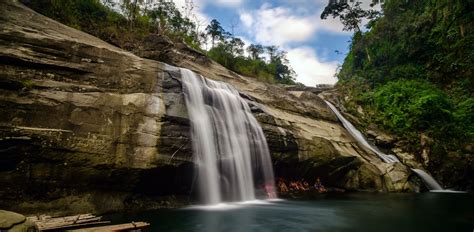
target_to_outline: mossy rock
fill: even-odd
[[[26,217],[20,214],[9,211],[0,210],[0,231],[21,232],[34,232],[38,231],[34,223],[26,219]]]

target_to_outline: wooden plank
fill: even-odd
[[[110,222],[101,222],[102,217],[98,217],[94,215],[90,214],[79,214],[79,215],[60,217],[53,217],[44,215],[32,217],[27,218],[35,223],[40,231],[44,231],[57,229],[76,228],[80,226],[87,225],[94,225],[110,223]]]
[[[79,227],[87,225],[91,225],[108,224],[111,222],[109,221],[88,221],[90,222],[85,222],[70,224],[50,224],[44,225],[41,227],[37,223],[39,231],[45,231],[49,230],[62,229]]]
[[[77,224],[89,222],[96,221],[100,221],[101,219],[101,217],[97,217],[93,218],[84,219],[70,220],[57,220],[41,221],[35,222],[35,223],[43,225],[47,225],[62,224]]]
[[[66,221],[78,219],[83,219],[97,217],[91,214],[80,214],[79,215],[60,217],[53,217],[45,215],[27,217],[28,219],[34,222],[41,221],[64,220]]]
[[[131,222],[133,223],[129,223],[113,225],[97,227],[78,229],[74,230],[70,230],[70,232],[104,232],[117,231],[134,230],[141,229],[149,226],[150,224],[146,222]]]
[[[101,221],[102,217],[98,217],[94,215],[90,214],[82,214],[78,215],[62,217],[53,217],[44,215],[32,217],[27,218],[35,223],[40,231],[56,230],[60,229],[61,230],[70,229],[87,226],[95,226],[97,227],[87,228],[72,230],[69,231],[84,232],[97,232],[114,231],[137,230],[148,226],[151,224],[144,222],[135,222],[115,225],[103,226],[96,226],[100,225],[110,223],[109,221]]]
[[[73,229],[78,227],[89,226],[96,226],[105,224],[109,224],[112,222],[108,221],[100,221],[96,222],[92,222],[88,223],[76,224],[62,226],[54,227],[50,227],[42,229],[38,228],[40,231],[44,231],[57,230],[63,231],[67,229]]]
[[[90,218],[84,218],[80,219],[80,218],[72,219],[68,219],[66,220],[62,219],[52,220],[38,221],[35,223],[48,224],[72,224],[84,222],[96,221],[100,221],[101,219],[101,217],[94,217]]]
[[[87,223],[98,222],[102,219],[100,218],[91,218],[89,219],[70,220],[66,221],[43,221],[35,222],[39,229],[43,230],[47,229],[54,228],[69,226],[82,224]]]

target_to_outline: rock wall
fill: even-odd
[[[162,63],[141,58],[112,46],[96,38],[58,23],[36,13],[17,3],[2,0],[0,12],[0,116],[0,183],[1,207],[17,207],[10,202],[24,201],[20,208],[35,210],[48,209],[51,205],[38,205],[39,199],[47,202],[73,196],[75,198],[56,203],[65,207],[71,203],[72,208],[94,211],[124,208],[127,203],[133,204],[136,194],[150,194],[154,196],[189,195],[193,168],[188,140],[189,123],[185,118],[186,112],[179,82],[167,74]]]
[[[277,176],[292,179],[306,178],[309,182],[319,177],[326,186],[350,190],[375,191],[413,191],[409,172],[403,164],[383,164],[375,155],[361,150],[341,126],[330,110],[315,93],[302,91],[288,92],[282,87],[267,84],[235,74],[183,45],[175,45],[166,40],[149,39],[145,45],[146,51],[136,51],[142,58],[106,43],[94,37],[61,24],[36,13],[15,1],[1,1],[0,6],[0,124],[0,207],[25,213],[52,212],[103,212],[115,210],[156,208],[177,206],[192,201],[194,167],[189,132],[189,121],[181,88],[179,70],[171,65],[188,68],[209,78],[228,82],[235,86],[248,101],[263,128],[269,143]],[[157,61],[165,58],[170,65]]]

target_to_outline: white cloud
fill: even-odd
[[[253,18],[251,14],[244,12],[240,14],[240,19],[244,26],[248,28],[252,26],[253,22]]]
[[[321,62],[317,56],[316,52],[310,47],[298,47],[288,50],[287,57],[292,67],[297,74],[297,81],[302,83],[308,86],[313,86],[317,84],[333,84],[338,80],[334,77],[337,67],[337,61],[329,62]]]
[[[334,19],[330,16],[325,20],[321,20],[320,16],[325,6],[318,2],[308,3],[303,4],[315,4],[306,8],[299,6],[295,8],[294,6],[283,6],[273,7],[268,4],[263,4],[260,9],[248,11],[240,11],[240,20],[245,28],[254,36],[256,42],[266,44],[273,44],[281,46],[293,42],[303,42],[314,38],[316,33],[320,31],[328,32],[334,34],[344,34],[348,35],[352,32],[343,31],[343,26],[339,19]]]
[[[334,34],[345,34],[349,35],[353,32],[346,31],[343,31],[343,25],[340,21],[339,19],[330,17],[324,20],[319,17],[318,17],[315,23],[318,25],[319,25],[319,30],[322,31],[328,32]]]
[[[215,1],[210,1],[220,6],[227,7],[235,7],[240,6],[243,2],[243,0],[213,0]]]
[[[242,12],[240,14],[240,19],[245,27],[254,35],[256,42],[266,44],[273,44],[281,46],[287,43],[305,41],[311,38],[315,31],[316,25],[314,22],[316,18],[312,16],[304,17],[293,15],[289,8],[279,7],[272,8],[265,3],[261,8],[250,13]]]
[[[280,6],[276,8],[264,3],[258,10],[248,11],[240,11],[240,21],[251,37],[251,41],[265,45],[277,45],[288,51],[287,57],[292,67],[297,75],[297,81],[309,86],[313,86],[317,84],[333,84],[338,80],[334,77],[337,67],[338,61],[322,61],[320,54],[316,54],[315,50],[311,46],[301,45],[307,42],[316,39],[316,32],[321,31],[332,33],[349,33],[342,31],[342,24],[336,19],[321,20],[319,16],[321,12],[308,14],[302,14],[303,10],[297,11],[289,7]]]

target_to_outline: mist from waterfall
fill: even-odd
[[[368,143],[368,142],[359,130],[358,130],[346,119],[342,116],[342,115],[332,103],[325,101],[332,111],[336,114],[337,118],[341,121],[343,125],[346,129],[357,142],[365,149],[374,153],[381,159],[386,163],[392,163],[399,162],[398,158],[392,155],[388,155],[382,152],[377,148]]]
[[[252,114],[249,106],[236,89],[229,84],[204,78],[187,69],[181,69],[183,88],[187,108],[191,124],[192,135],[193,155],[198,166],[197,177],[200,198],[204,204],[212,205],[227,201],[247,201],[256,199],[255,185],[270,191],[275,191],[273,170],[267,142],[262,129]]]

